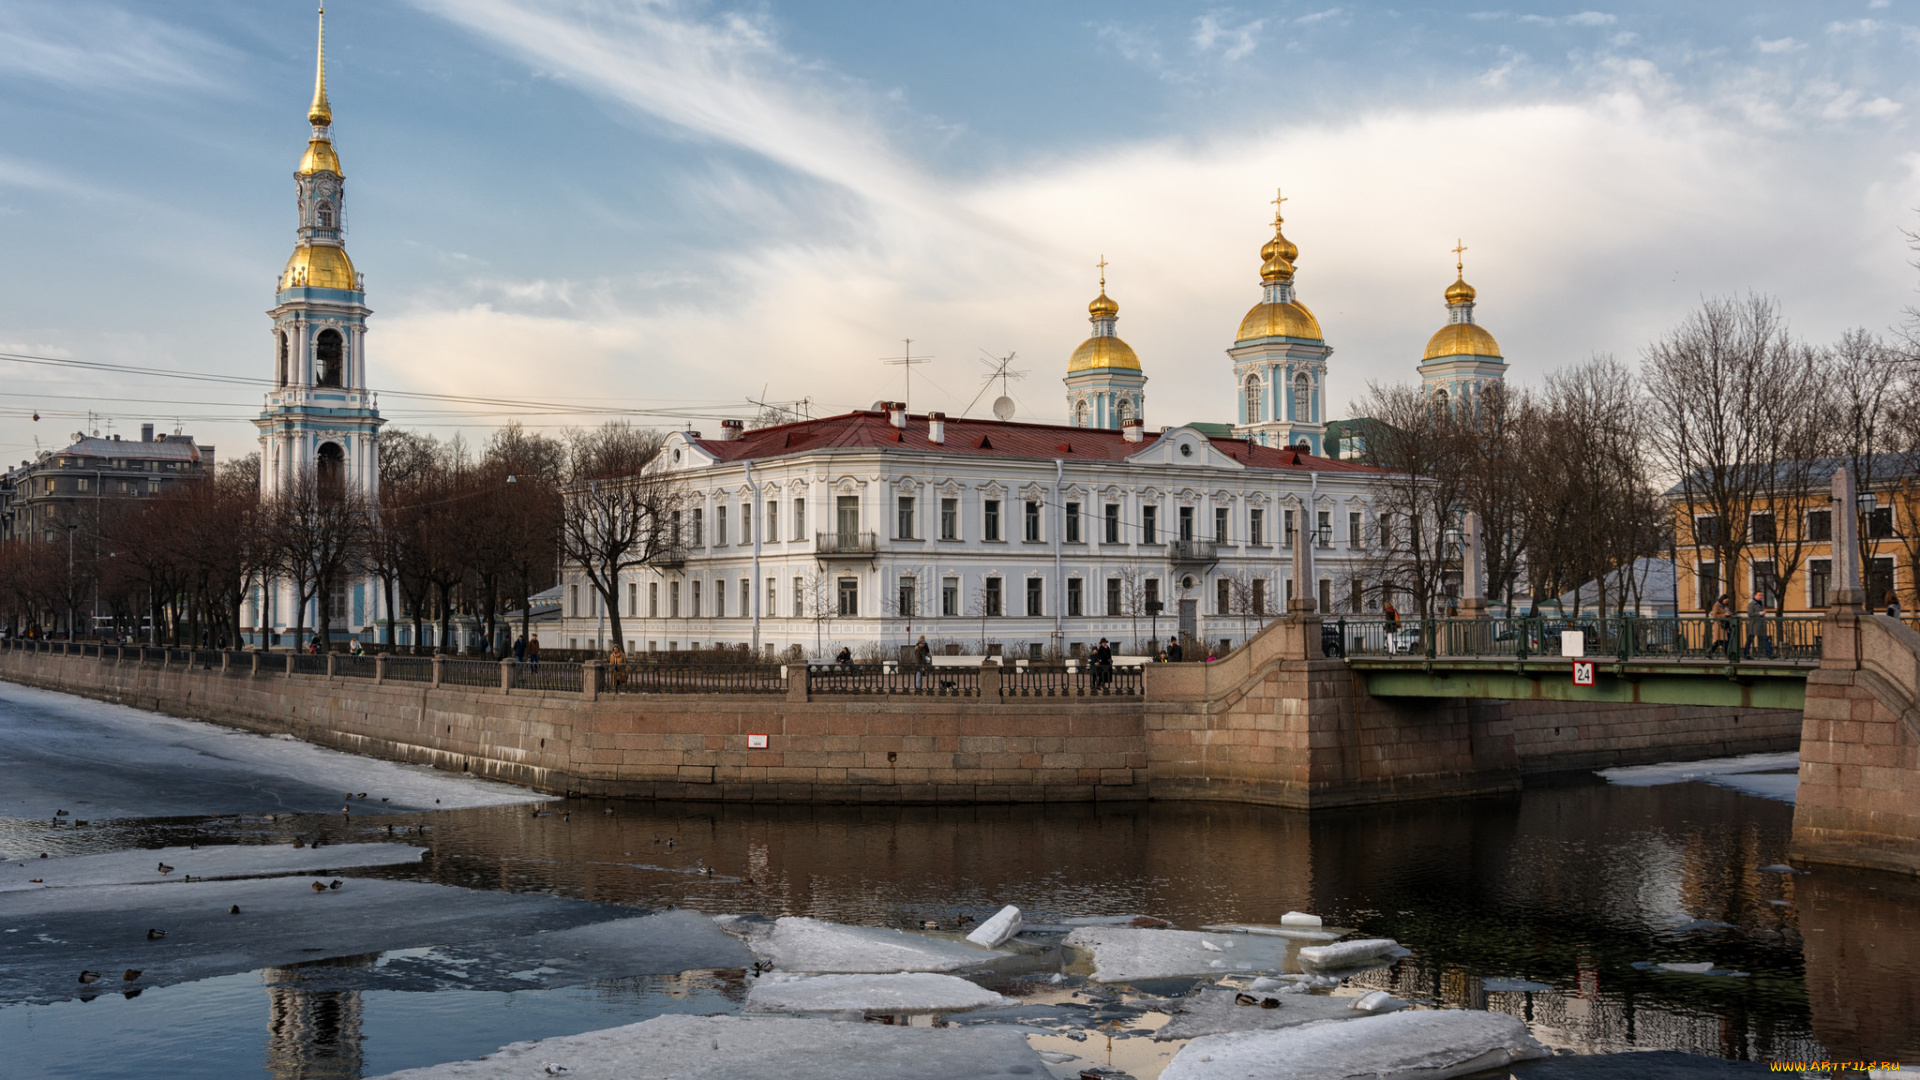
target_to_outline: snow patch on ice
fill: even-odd
[[[1797,797],[1798,756],[1796,752],[1753,754],[1688,762],[1676,762],[1614,768],[1597,771],[1608,782],[1624,786],[1654,786],[1700,780],[1740,790],[1746,793],[1792,803]]]
[[[837,1013],[850,1011],[894,1014],[955,1012],[1016,1004],[1014,1000],[957,977],[924,972],[890,974],[801,975],[773,973],[754,981],[747,997],[747,1009],[758,1012]]]
[[[1362,1076],[1375,1080],[1440,1080],[1503,1067],[1515,1061],[1547,1056],[1547,1049],[1527,1034],[1525,1024],[1516,1017],[1495,1012],[1453,1011],[1405,1011],[1348,1022],[1323,1022],[1275,1031],[1237,1032],[1199,1037],[1183,1047],[1160,1076],[1164,1080],[1342,1080]]]
[[[1297,958],[1303,968],[1322,970],[1336,970],[1379,963],[1408,954],[1392,939],[1372,938],[1339,942],[1329,945],[1301,947]]]
[[[1310,941],[1331,941],[1343,936],[1344,931],[1320,929],[1282,925],[1276,926],[1261,924],[1215,924],[1203,926],[1201,929],[1218,933],[1240,933],[1264,936],[1282,937]]]
[[[753,953],[783,971],[827,973],[888,973],[918,971],[940,972],[980,966],[993,960],[996,954],[984,954],[976,947],[956,941],[885,928],[847,926],[804,917],[783,917],[770,924],[749,920],[732,920],[722,923],[723,928],[742,935]]]
[[[528,1043],[513,1043],[478,1061],[458,1062],[390,1074],[383,1080],[524,1080],[551,1063],[564,1067],[572,1080],[633,1080],[640,1077],[671,1077],[675,1080],[912,1080],[968,1080],[1014,1076],[1042,1080],[1049,1075],[1046,1065],[1016,1028],[997,1026],[933,1028],[852,1023],[799,1018],[663,1015],[638,1024]]]

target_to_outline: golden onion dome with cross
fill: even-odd
[[[1459,356],[1482,357],[1503,359],[1498,342],[1490,333],[1473,321],[1473,307],[1477,294],[1476,290],[1464,281],[1463,264],[1459,254],[1465,250],[1464,244],[1456,243],[1456,280],[1444,292],[1445,301],[1452,315],[1450,322],[1431,337],[1423,355],[1423,362]]]
[[[1119,309],[1118,303],[1105,293],[1104,270],[1107,264],[1102,255],[1099,294],[1088,306],[1090,320],[1096,332],[1083,342],[1071,355],[1068,366],[1068,375],[1085,371],[1114,369],[1140,371],[1141,364],[1133,349],[1117,336],[1114,325]]]
[[[1236,343],[1272,337],[1284,337],[1322,341],[1322,332],[1316,318],[1308,308],[1291,297],[1291,286],[1299,253],[1298,247],[1285,237],[1282,229],[1284,220],[1279,208],[1286,198],[1277,194],[1273,236],[1261,249],[1262,264],[1261,279],[1267,295],[1244,316],[1237,333]],[[1283,291],[1274,286],[1287,286]]]

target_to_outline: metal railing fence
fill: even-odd
[[[448,657],[442,659],[441,685],[500,688],[502,681],[501,666],[498,661],[477,660]]]
[[[538,690],[578,693],[582,690],[582,664],[550,661],[516,663],[514,672],[513,689]]]
[[[1040,697],[1141,696],[1144,670],[1138,666],[1119,666],[1104,668],[1090,666],[1040,665],[1005,667],[1001,672],[1001,697]]]
[[[980,669],[975,667],[897,665],[883,664],[814,664],[807,667],[807,686],[809,694],[882,696],[899,695],[958,697],[980,697]]]
[[[426,683],[431,683],[433,676],[433,663],[431,657],[391,656],[386,658],[385,680]]]
[[[335,675],[339,677],[372,679],[376,676],[378,659],[371,655],[360,655],[342,654],[335,657]]]
[[[786,692],[785,666],[778,664],[691,664],[630,663],[605,665],[598,670],[598,691],[608,693],[727,693],[776,694]]]
[[[1592,658],[1757,662],[1815,663],[1820,659],[1822,616],[1767,616],[1758,620],[1743,616],[1721,619],[1699,616],[1667,617],[1420,619],[1328,619],[1323,622],[1323,649],[1328,655],[1427,658],[1548,658],[1561,656],[1563,634],[1572,630],[1584,634],[1583,655]]]

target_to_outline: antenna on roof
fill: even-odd
[[[912,366],[928,363],[933,358],[929,356],[913,357],[911,353],[911,338],[904,339],[905,346],[903,356],[896,358],[882,358],[883,365],[892,366],[903,366],[906,381],[903,397],[910,408],[911,392],[911,370]]]
[[[1000,413],[1000,400],[1005,400],[1009,410],[1012,405],[1008,382],[1025,379],[1027,372],[1013,370],[1011,366],[1018,354],[1010,351],[1005,357],[993,357],[990,353],[979,361],[991,370],[983,378],[983,387],[961,415],[966,415],[993,384],[996,379],[1000,381],[1002,394],[995,404],[996,416]],[[1004,420],[1011,416],[1010,410],[1008,416],[1000,416]]]

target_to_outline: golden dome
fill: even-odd
[[[1445,326],[1431,337],[1424,354],[1423,361],[1456,356],[1478,356],[1498,359],[1502,358],[1499,345],[1492,335],[1477,324],[1467,323],[1456,323]],[[1472,288],[1466,287],[1470,295]]]
[[[1296,301],[1280,303],[1261,303],[1254,306],[1243,319],[1235,341],[1241,342],[1270,337],[1286,337],[1322,341],[1322,331],[1314,315],[1302,304]]]
[[[1091,316],[1096,318],[1117,316],[1118,308],[1118,303],[1107,296],[1102,288],[1100,295],[1089,304],[1089,311]]]
[[[357,274],[346,252],[338,246],[325,244],[297,247],[288,262],[278,287],[284,289],[304,286],[352,291],[357,289]]]
[[[1448,305],[1471,302],[1475,299],[1476,291],[1462,279],[1457,276],[1457,281],[1447,288],[1444,295]]]
[[[1093,336],[1082,343],[1071,356],[1068,367],[1068,374],[1084,371],[1107,369],[1141,370],[1141,365],[1134,351],[1121,338],[1110,336]]]
[[[311,140],[307,149],[301,160],[298,175],[309,175],[318,172],[326,171],[344,177],[338,157],[330,141],[316,138]]]

